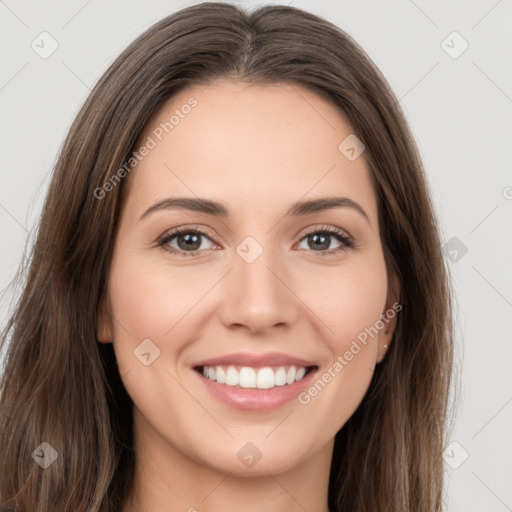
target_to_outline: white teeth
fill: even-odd
[[[291,366],[288,370],[287,374],[286,375],[286,383],[288,384],[292,384],[294,381],[295,383],[296,372],[296,368],[293,366]]]
[[[216,374],[216,381],[221,384],[225,383],[226,377],[226,375],[224,371],[221,366],[216,366],[215,370]]]
[[[247,388],[256,388],[256,373],[254,369],[249,367],[242,367],[239,373],[239,383],[240,387]]]
[[[256,387],[259,389],[269,389],[275,386],[275,378],[273,370],[269,367],[258,369]]]
[[[304,378],[306,372],[306,368],[293,366],[287,367],[282,366],[276,369],[271,367],[255,368],[245,366],[241,367],[239,371],[233,366],[224,367],[220,366],[210,366],[208,367],[203,367],[203,375],[210,380],[216,381],[221,384],[225,384],[229,386],[238,386],[244,388],[270,389],[276,386],[282,386],[291,384]]]
[[[306,372],[305,368],[301,367],[302,368],[297,369],[296,376],[295,375],[295,380],[297,381],[301,380],[304,376]]]
[[[286,371],[284,367],[281,367],[275,372],[274,383],[277,386],[282,386],[286,384]]]
[[[239,383],[239,374],[235,368],[231,366],[226,370],[225,384],[231,386],[237,386]]]

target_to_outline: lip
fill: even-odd
[[[229,407],[243,411],[262,412],[275,410],[285,405],[293,400],[310,385],[319,367],[311,362],[295,357],[277,353],[270,353],[259,355],[254,355],[239,353],[214,358],[198,362],[192,366],[193,372],[205,390],[217,400]],[[229,386],[225,384],[220,384],[204,376],[201,370],[202,366],[224,366],[222,365],[247,366],[258,368],[268,366],[286,366],[290,365],[307,367],[307,372],[303,378],[289,385],[277,386],[270,389],[263,389],[241,388],[237,386]]]
[[[241,366],[247,366],[257,368],[272,366],[300,366],[305,367],[316,366],[314,362],[309,361],[281,353],[275,352],[260,354],[234,353],[196,362],[191,366],[194,368],[205,366],[220,366],[224,365]]]

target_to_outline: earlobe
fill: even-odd
[[[96,330],[96,337],[98,342],[104,343],[108,343],[112,342],[113,337],[113,333],[111,319],[109,314],[107,301],[105,295],[100,301],[98,308],[98,316]]]

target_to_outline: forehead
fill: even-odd
[[[151,145],[152,149],[138,163],[131,177],[134,186],[129,194],[140,207],[169,195],[196,195],[234,204],[240,209],[264,205],[294,202],[302,198],[342,194],[365,204],[370,217],[376,215],[375,196],[363,154],[351,162],[339,149],[340,143],[353,133],[342,112],[321,96],[301,86],[288,84],[258,85],[222,80],[207,86],[199,85],[188,87],[164,103],[152,117],[145,128],[137,146]]]

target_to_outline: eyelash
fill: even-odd
[[[335,236],[342,245],[336,248],[323,251],[309,251],[317,253],[322,256],[329,256],[340,252],[344,252],[357,247],[355,241],[342,230],[331,226],[321,226],[308,231],[301,237],[300,242],[307,237],[313,234],[325,234]],[[169,253],[181,255],[187,257],[196,257],[202,250],[190,251],[183,251],[168,247],[167,244],[174,238],[183,233],[189,234],[193,234],[207,237],[210,241],[214,242],[212,235],[209,232],[187,227],[183,227],[164,234],[157,242],[157,246]]]

